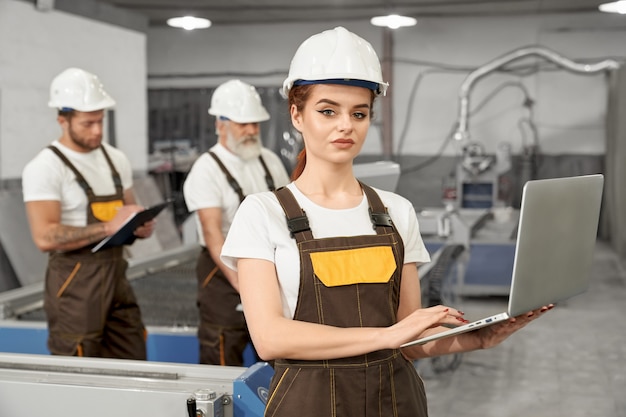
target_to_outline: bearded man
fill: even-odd
[[[41,251],[50,253],[45,278],[44,308],[48,326],[48,350],[56,355],[137,359],[146,360],[146,332],[135,296],[126,276],[128,263],[123,256],[123,245],[92,253],[91,248],[102,239],[115,233],[130,215],[143,209],[135,203],[132,172],[129,160],[121,151],[103,141],[103,124],[106,109],[113,107],[116,103],[107,93],[97,76],[80,68],[68,68],[55,77],[51,83],[49,106],[56,109],[58,123],[62,132],[60,138],[38,153],[25,167],[22,174],[22,187],[26,210],[34,243]],[[134,236],[140,238],[150,237],[154,228],[154,220],[135,229]]]
[[[220,259],[221,250],[236,211],[245,196],[252,193],[270,190],[286,185],[290,180],[283,163],[277,155],[262,145],[260,134],[260,122],[269,120],[270,116],[262,104],[260,97],[255,87],[239,80],[229,80],[215,89],[208,113],[216,117],[215,125],[219,141],[195,161],[187,176],[182,189],[188,210],[196,213],[199,243],[203,247],[196,265],[196,275],[198,280],[197,303],[199,310],[199,362],[203,364],[242,366],[244,350],[251,342],[242,310],[238,289],[237,273],[224,265]]]

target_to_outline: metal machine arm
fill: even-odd
[[[545,47],[532,46],[517,49],[493,60],[478,68],[468,75],[462,84],[459,93],[459,97],[460,103],[457,129],[453,137],[458,140],[467,140],[469,137],[468,129],[469,109],[469,96],[472,88],[479,79],[513,61],[529,56],[537,56],[552,62],[565,69],[575,73],[589,74],[609,70],[615,70],[619,68],[619,62],[612,60],[604,60],[597,63],[585,64],[575,62]]]

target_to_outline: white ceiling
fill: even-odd
[[[323,21],[328,22],[358,20],[366,20],[375,15],[393,13],[411,16],[418,19],[422,17],[453,16],[528,15],[562,13],[586,13],[598,11],[598,5],[607,0],[396,0],[265,0],[97,0],[103,3],[134,12],[147,18],[150,26],[162,26],[167,18],[176,16],[189,15],[208,18],[216,25],[237,24],[270,24],[274,23]]]

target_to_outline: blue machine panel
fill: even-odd
[[[274,373],[273,369],[267,362],[258,362],[247,369],[239,378],[235,379],[233,383],[234,413],[234,417],[263,417],[268,398],[270,381]]]
[[[199,343],[195,333],[169,332],[151,332],[148,328],[147,351],[147,357],[148,361],[198,364],[199,358]],[[45,323],[40,323],[36,325],[32,323],[22,323],[15,321],[5,324],[0,321],[0,351],[9,353],[50,354],[46,346],[48,333]],[[249,345],[244,352],[244,366],[249,366],[255,363],[255,357],[252,349]]]
[[[495,190],[493,182],[481,183],[471,182],[473,183],[462,183],[462,196],[461,207],[466,208],[490,208],[493,206]]]
[[[470,255],[464,281],[464,285],[477,285],[510,287],[512,275],[515,250],[515,244],[471,244]]]
[[[469,259],[465,268],[462,286],[461,290],[464,295],[508,295],[511,283],[515,251],[515,243],[474,243],[473,241],[470,245]],[[425,242],[426,247],[431,255],[444,245],[440,242]]]
[[[46,343],[48,332],[46,328],[32,327],[5,327],[0,325],[0,351],[11,353],[38,354],[49,354]]]

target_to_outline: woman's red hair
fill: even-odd
[[[308,99],[315,84],[308,84],[306,85],[295,85],[289,90],[288,99],[289,108],[291,112],[292,105],[293,107],[294,105],[299,113],[303,112],[306,102]],[[306,148],[303,148],[297,158],[297,163],[291,174],[291,180],[294,181],[301,175],[306,165]],[[370,119],[373,115],[373,104],[376,96],[373,90],[371,96],[372,97],[370,105],[372,109],[370,113]]]

